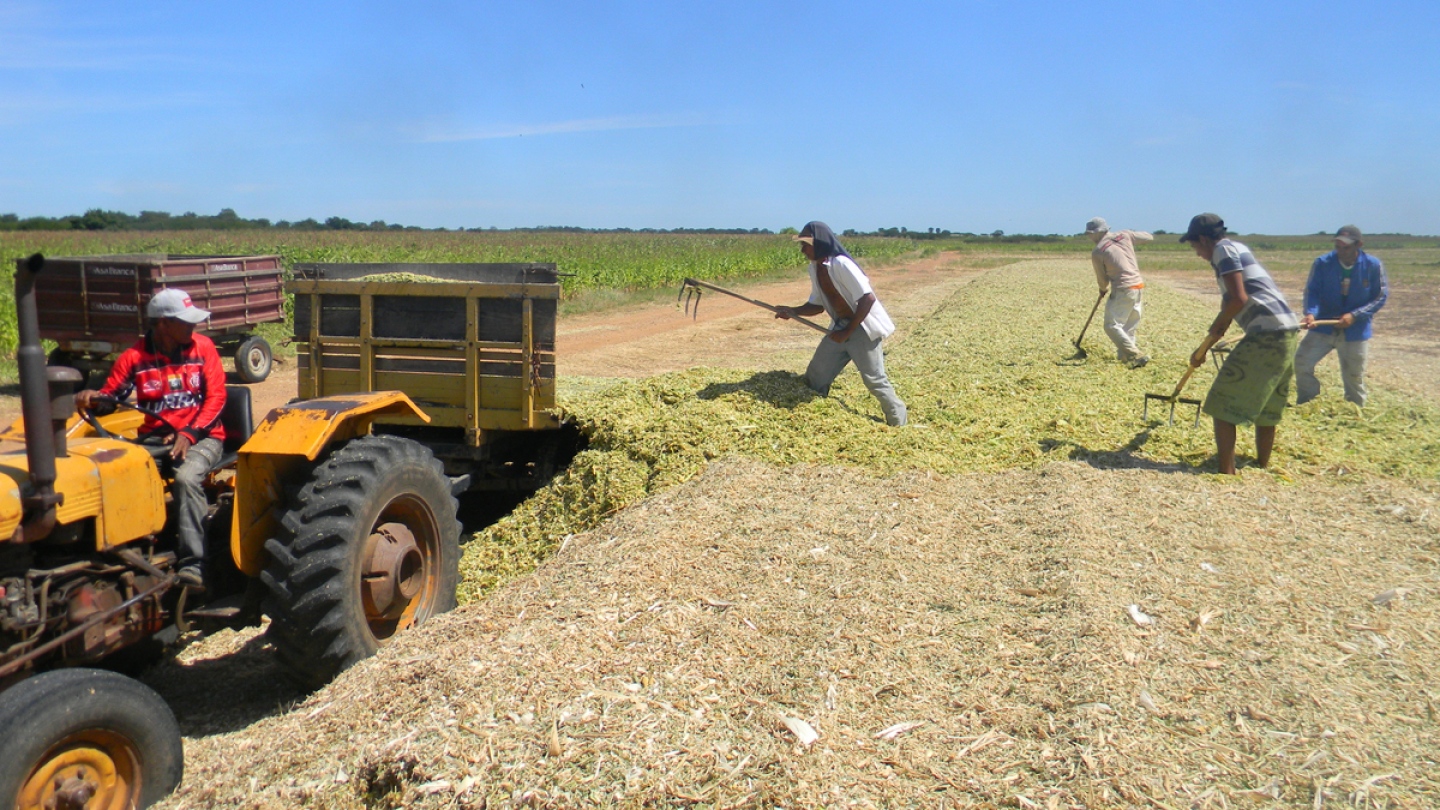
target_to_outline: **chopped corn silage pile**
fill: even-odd
[[[562,478],[466,545],[464,607],[401,637],[290,711],[222,733],[187,740],[187,781],[166,807],[1010,806],[1015,807],[1440,806],[1440,736],[1440,510],[1435,409],[1381,390],[1362,417],[1332,396],[1286,414],[1272,472],[1245,468],[1237,479],[1214,475],[1210,429],[1139,423],[1144,392],[1169,393],[1214,312],[1158,285],[1148,288],[1141,344],[1155,360],[1139,372],[1119,367],[1093,324],[1085,362],[1066,358],[1094,295],[1087,262],[1033,262],[986,272],[922,323],[903,323],[886,356],[890,374],[919,427],[889,430],[853,371],[845,372],[830,399],[810,395],[792,369],[742,373],[698,369],[565,398],[591,443]],[[1188,392],[1201,397],[1214,372],[1206,366]]]
[[[1296,487],[1268,475],[1232,480],[1145,470],[1099,470],[1073,461],[1027,470],[942,476],[918,470],[882,477],[853,469],[734,460],[713,463],[699,478],[654,496],[570,541],[534,573],[402,637],[288,713],[188,744],[186,782],[166,807],[988,807],[1432,807],[1440,803],[1440,693],[1432,674],[1440,667],[1440,488],[1379,479],[1362,488],[1328,478]]]
[[[878,407],[852,369],[841,375],[829,399],[813,395],[797,370],[737,371],[705,368],[624,383],[562,399],[565,409],[587,434],[591,449],[577,457],[569,473],[467,547],[462,600],[479,595],[542,560],[565,535],[589,528],[605,515],[694,475],[709,461],[732,454],[773,463],[841,464],[887,473],[921,468],[944,474],[1035,466],[1057,460],[1080,460],[1104,468],[1136,467],[1189,472],[1215,472],[1214,443],[1209,416],[1194,427],[1195,406],[1177,407],[1175,426],[1167,425],[1168,409],[1151,404],[1149,422],[1141,421],[1145,393],[1170,394],[1216,313],[1201,302],[1154,284],[1147,288],[1139,343],[1153,361],[1137,371],[1119,364],[1097,318],[1084,340],[1090,357],[1079,360],[1072,344],[1094,300],[1094,279],[1086,261],[1029,261],[984,272],[920,324],[904,324],[887,346],[887,372],[909,407],[912,427],[896,430],[884,426]],[[1363,414],[1338,397],[1339,379],[1332,362],[1321,369],[1328,396],[1286,412],[1272,460],[1273,473],[1287,480],[1365,472],[1434,480],[1440,473],[1440,408],[1416,398],[1378,389]],[[1213,362],[1198,369],[1183,394],[1201,400],[1215,376]],[[1253,432],[1245,429],[1238,444],[1242,459],[1253,450]]]

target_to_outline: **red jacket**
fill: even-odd
[[[189,437],[193,443],[208,437],[223,441],[225,436],[220,416],[225,404],[225,375],[220,358],[212,340],[201,334],[192,334],[192,342],[181,350],[177,361],[155,351],[152,344],[152,334],[148,334],[118,356],[100,393],[124,400],[134,390],[137,406],[148,413],[139,431],[142,436],[163,429],[165,424]]]

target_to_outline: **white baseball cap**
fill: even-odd
[[[1099,217],[1095,217],[1086,222],[1085,234],[1098,233],[1107,233],[1109,229],[1108,224],[1104,218]]]
[[[198,324],[210,318],[211,313],[195,306],[188,294],[181,290],[173,288],[167,288],[154,294],[147,305],[146,313],[151,319],[174,318],[193,324]]]

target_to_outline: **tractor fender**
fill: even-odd
[[[293,402],[275,409],[267,414],[238,452],[235,479],[235,497],[231,531],[231,552],[237,567],[249,577],[258,577],[266,562],[265,542],[277,534],[287,503],[287,485],[334,444],[368,434],[375,418],[393,415],[412,415],[427,423],[431,420],[408,396],[395,390],[343,394]]]

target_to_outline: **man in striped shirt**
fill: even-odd
[[[1268,467],[1277,428],[1288,400],[1300,324],[1273,280],[1247,246],[1228,238],[1225,223],[1218,215],[1207,213],[1194,216],[1180,242],[1190,242],[1197,256],[1210,261],[1223,295],[1221,310],[1210,327],[1209,336],[1218,341],[1235,321],[1244,331],[1245,337],[1231,350],[1201,408],[1213,418],[1220,473],[1236,475],[1235,448],[1238,424],[1255,423],[1256,465]],[[1197,368],[1206,361],[1205,352],[1198,349],[1190,357],[1191,368]]]
[[[1148,232],[1127,230],[1111,231],[1105,219],[1098,217],[1088,220],[1085,231],[1095,245],[1090,256],[1101,294],[1110,293],[1105,309],[1104,330],[1117,348],[1117,359],[1131,368],[1140,368],[1147,364],[1150,358],[1141,352],[1136,341],[1136,334],[1142,315],[1144,281],[1139,273],[1134,247],[1136,241],[1151,241],[1154,237]]]

